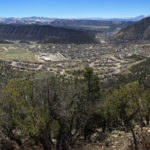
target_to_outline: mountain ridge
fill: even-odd
[[[84,43],[95,42],[94,37],[92,34],[90,34],[87,32],[79,30],[63,28],[64,27],[56,27],[48,25],[40,25],[34,24],[36,25],[30,25],[8,24],[6,25],[0,24],[0,40],[14,40],[12,41],[18,40],[33,41],[44,42],[44,41],[56,43]]]
[[[146,17],[148,18],[145,18],[140,21],[133,24],[132,25],[125,28],[121,30],[115,35],[114,34],[113,40],[115,41],[128,42],[135,41],[150,40],[150,17]]]

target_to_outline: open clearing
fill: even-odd
[[[23,49],[10,49],[3,47],[1,47],[0,50],[0,59],[5,60],[13,60],[24,61],[28,61],[33,62],[38,61],[38,59],[36,55],[30,51]]]

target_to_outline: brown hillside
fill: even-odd
[[[113,38],[113,40],[119,42],[117,41],[124,42],[135,41],[146,40],[150,40],[150,17],[148,17],[128,27],[123,29],[116,34]]]

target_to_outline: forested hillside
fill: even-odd
[[[41,148],[45,150],[49,150],[53,149],[60,150],[84,149],[87,144],[93,144],[93,135],[98,135],[94,137],[94,142],[101,142],[107,137],[109,133],[115,130],[129,133],[132,135],[132,139],[128,145],[130,148],[131,144],[133,149],[137,150],[139,146],[149,149],[150,148],[147,142],[145,145],[139,145],[138,137],[133,129],[138,125],[142,128],[149,124],[150,114],[150,93],[144,81],[147,81],[148,74],[146,75],[147,71],[140,72],[143,78],[134,78],[130,83],[118,80],[118,83],[121,82],[117,88],[104,90],[100,88],[100,78],[94,73],[93,69],[88,67],[84,72],[82,78],[77,76],[73,79],[62,76],[59,77],[53,76],[43,79],[36,78],[35,74],[22,79],[19,76],[16,78],[10,74],[10,79],[3,83],[0,91],[1,95],[0,104],[1,102],[0,139],[0,143],[1,149],[16,149],[16,145],[20,149],[29,149],[33,147]],[[2,68],[1,77],[5,71],[7,71]],[[134,68],[133,73],[137,74]],[[149,66],[145,61],[145,66]],[[144,64],[139,64],[137,68]],[[146,140],[149,141],[148,136]]]

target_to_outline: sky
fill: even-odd
[[[150,15],[150,0],[0,0],[0,17],[24,17],[37,16],[41,17],[62,18],[96,18],[100,17],[105,18],[118,18],[131,17],[141,15]]]

